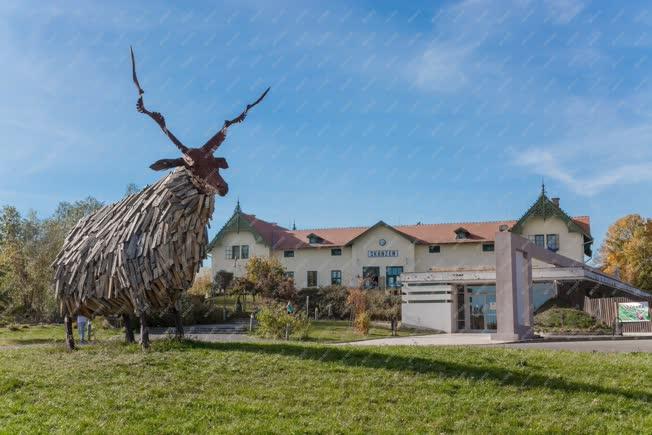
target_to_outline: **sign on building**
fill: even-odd
[[[368,253],[368,257],[398,257],[399,255],[399,251],[397,250],[369,250]]]
[[[618,303],[618,317],[621,322],[637,322],[650,321],[650,314],[648,302],[629,302],[625,303]]]

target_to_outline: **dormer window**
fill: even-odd
[[[461,227],[455,230],[456,235],[456,239],[461,240],[468,239],[470,235],[469,231],[464,228]]]
[[[310,244],[320,244],[324,243],[324,239],[315,234],[309,234],[308,236],[308,240]]]

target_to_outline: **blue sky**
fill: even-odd
[[[0,205],[10,204],[48,216],[62,199],[70,201],[92,195],[107,203],[119,199],[130,181],[142,187],[161,177],[147,167],[157,159],[178,157],[177,151],[151,120],[135,111],[136,93],[130,77],[129,44],[135,47],[146,104],[166,117],[170,129],[189,147],[199,146],[270,84],[273,90],[242,125],[234,126],[217,154],[228,159],[231,168],[222,173],[231,186],[229,196],[217,200],[211,235],[227,220],[239,196],[244,210],[285,226],[294,220],[299,228],[369,225],[381,219],[389,223],[442,222],[518,218],[537,197],[543,176],[550,196],[561,196],[561,206],[571,215],[591,215],[594,235],[599,242],[610,223],[629,212],[651,216],[652,158],[652,8],[643,2],[587,2],[578,0],[469,2],[272,2],[238,1],[220,3],[82,2],[3,2],[0,6],[0,124],[2,131],[0,169]]]

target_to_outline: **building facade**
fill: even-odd
[[[502,316],[500,306],[527,306],[530,313],[553,298],[563,299],[565,304],[590,311],[601,298],[624,298],[628,301],[652,302],[649,295],[586,265],[586,259],[591,257],[592,239],[589,216],[569,216],[560,206],[558,198],[548,198],[543,188],[541,194],[519,219],[506,221],[403,225],[393,226],[381,221],[369,227],[302,229],[288,229],[243,212],[238,204],[232,216],[211,242],[209,250],[212,256],[212,275],[221,270],[232,272],[236,276],[244,275],[247,262],[254,256],[277,257],[298,288],[324,287],[331,285],[399,290],[402,297],[402,324],[450,332],[496,332],[501,318],[504,323],[512,309],[506,307]],[[528,266],[515,268],[527,274],[529,284],[521,287],[513,300],[497,297],[498,266],[513,256],[523,256]],[[539,257],[529,258],[526,252],[498,255],[496,241],[503,233],[512,235],[531,251],[539,253]],[[652,331],[652,326],[648,323],[624,325],[633,332]],[[550,253],[558,264],[550,264],[536,259],[549,257],[540,253]],[[613,322],[614,318],[600,315],[600,319],[607,323]],[[513,276],[514,283],[523,279],[518,274]],[[523,305],[521,297],[527,298],[527,304]]]
[[[392,226],[381,221],[369,227],[329,228],[299,230],[288,229],[243,212],[238,204],[232,216],[211,242],[209,248],[212,258],[212,273],[223,270],[242,276],[249,258],[256,256],[278,258],[298,288],[325,286],[333,284],[384,288],[401,288],[401,273],[466,270],[490,270],[495,267],[494,240],[497,231],[511,231],[528,237],[539,246],[544,246],[560,254],[581,262],[591,255],[590,219],[586,216],[570,217],[560,207],[557,199],[549,199],[543,192],[531,208],[518,220],[504,221],[406,225]]]

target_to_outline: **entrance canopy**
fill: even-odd
[[[553,287],[556,294],[558,289],[575,295],[583,300],[585,295],[592,297],[613,297],[622,296],[652,300],[651,295],[587,265],[547,250],[516,234],[509,232],[496,233],[496,269],[485,269],[445,270],[415,273],[405,273],[401,274],[404,323],[433,328],[448,332],[466,330],[493,330],[499,339],[521,339],[533,336],[533,312],[538,294],[533,294],[533,288]],[[546,267],[532,268],[533,258],[551,265]],[[485,296],[480,290],[476,296],[474,286],[484,286]]]
[[[553,281],[586,281],[601,285],[604,292],[622,293],[643,298],[651,298],[650,294],[621,281],[587,265],[582,265],[571,267],[548,267],[532,269],[532,282]],[[402,273],[401,278],[404,285],[411,286],[422,285],[426,283],[447,284],[480,284],[496,282],[496,270],[481,269],[479,270],[456,270],[410,273]]]

